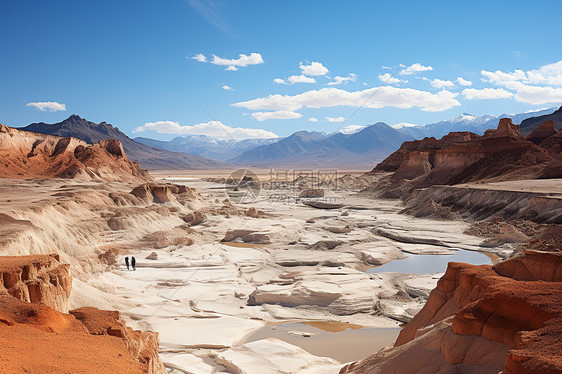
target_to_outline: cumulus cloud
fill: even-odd
[[[495,99],[510,98],[514,96],[514,94],[505,90],[500,88],[496,89],[490,88],[486,88],[482,89],[463,89],[462,93],[466,99],[470,100],[477,99]]]
[[[190,58],[193,59],[199,62],[207,62],[207,57],[200,53],[192,57]]]
[[[453,87],[455,86],[453,82],[452,81],[437,79],[435,79],[431,81],[431,85],[436,88],[440,89],[446,87]]]
[[[302,74],[310,76],[320,76],[325,75],[330,72],[327,68],[322,65],[322,63],[318,62],[313,62],[308,65],[305,65],[301,62],[299,66],[302,72]]]
[[[31,102],[26,104],[26,106],[30,107],[34,107],[39,110],[42,111],[53,111],[51,112],[60,111],[65,111],[66,109],[65,104],[63,104],[56,102]]]
[[[252,113],[252,117],[258,121],[262,121],[272,119],[294,119],[302,117],[303,116],[299,113],[294,112],[290,111],[274,111],[272,112],[258,112]]]
[[[534,70],[524,71],[519,69],[512,72],[505,72],[498,70],[494,72],[483,70],[480,73],[486,78],[488,82],[507,87],[508,88],[517,88],[512,85],[519,83],[530,84],[557,85],[562,85],[562,60],[558,61],[558,62],[546,65]]]
[[[318,122],[318,119],[315,117],[311,117],[307,119],[309,120],[307,121],[312,122]]]
[[[411,75],[418,72],[429,71],[433,70],[434,69],[430,66],[426,66],[422,65],[419,63],[415,63],[400,72],[401,75]]]
[[[305,76],[306,75],[293,75],[286,79],[286,80],[279,78],[274,79],[274,82],[278,84],[286,84],[305,83],[316,83],[316,81],[314,78]]]
[[[535,105],[539,105],[551,103],[558,103],[562,102],[562,88],[544,87],[528,85],[523,85],[518,88],[515,97],[516,100],[521,102]]]
[[[562,88],[556,88],[551,86],[562,86],[562,60],[551,64],[548,64],[536,69],[525,71],[519,69],[512,72],[505,72],[498,70],[494,72],[490,71],[482,70],[481,73],[484,77],[484,81],[516,91],[514,98],[520,102],[538,105],[552,103],[557,103],[562,101]]]
[[[382,67],[381,65],[381,69],[389,70],[392,69],[391,67],[383,65]]]
[[[305,76],[306,75],[294,75],[292,76],[291,76],[286,80],[290,83],[316,83],[316,81],[314,78]]]
[[[295,95],[284,95],[276,94],[247,101],[234,103],[233,106],[254,110],[295,111],[304,107],[313,108],[320,108],[340,106],[347,106],[373,108],[393,107],[406,109],[418,106],[423,111],[442,111],[461,105],[455,98],[458,94],[445,90],[435,93],[408,88],[400,88],[389,86],[381,86],[358,91],[347,91],[342,89],[331,87],[308,91]]]
[[[225,90],[230,91],[234,91],[235,89],[227,85],[223,85],[222,88]]]
[[[357,77],[357,75],[353,73],[350,73],[347,77],[337,76],[333,78],[335,79],[327,84],[330,85],[338,85],[347,82],[352,81],[356,81]]]
[[[190,58],[200,62],[208,62],[215,65],[223,66],[227,66],[225,70],[232,71],[237,71],[239,67],[245,67],[251,65],[255,65],[265,63],[260,53],[251,53],[250,55],[240,54],[238,59],[232,59],[222,58],[212,54],[212,59],[209,60],[205,55],[200,53]]]
[[[328,122],[341,122],[345,121],[345,118],[341,116],[336,117],[332,117],[326,116],[328,117],[325,117]]]
[[[232,137],[238,140],[246,139],[269,138],[274,138],[278,137],[275,133],[262,129],[240,128],[234,128],[223,124],[219,121],[211,121],[190,126],[185,125],[183,126],[176,122],[172,121],[158,121],[154,122],[148,122],[141,126],[134,129],[132,133],[141,133],[147,131],[153,131],[162,134],[191,135],[205,135],[215,137]]]
[[[463,79],[462,77],[459,77],[455,80],[462,86],[472,86],[472,82],[468,80]]]
[[[378,79],[382,82],[386,84],[393,84],[402,82],[403,83],[407,83],[407,81],[396,78],[392,76],[388,73],[386,73],[378,75]]]

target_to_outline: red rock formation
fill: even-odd
[[[403,143],[399,150],[395,152],[373,169],[371,173],[382,171],[393,173],[389,180],[383,180],[386,188],[399,189],[398,193],[410,192],[414,189],[439,184],[455,184],[481,180],[494,181],[528,179],[543,177],[562,177],[562,168],[552,168],[557,162],[562,162],[562,136],[547,123],[540,126],[527,140],[519,132],[519,126],[512,124],[510,119],[505,118],[500,120],[498,128],[488,130],[481,136],[467,132],[453,132],[440,139],[430,138]]]
[[[558,133],[554,126],[554,122],[551,120],[549,120],[540,125],[540,126],[528,135],[526,139],[538,145],[543,141],[552,136]]]
[[[385,350],[342,369],[341,373],[355,374],[364,373],[385,373],[385,368],[400,367],[392,373],[412,373],[423,368],[427,372],[461,372],[465,373],[496,372],[503,369],[503,374],[552,373],[562,373],[562,265],[562,255],[558,254],[528,251],[522,256],[511,259],[493,267],[487,265],[477,266],[450,262],[446,273],[439,281],[422,310],[404,327],[392,348]],[[399,362],[409,356],[409,363]],[[419,365],[433,365],[434,371],[429,367]]]
[[[0,124],[0,178],[78,178],[90,180],[127,181],[152,180],[148,173],[140,168],[137,163],[128,160],[119,141],[115,140],[106,140],[90,145],[83,141],[73,138],[64,138],[17,130]]]
[[[27,256],[5,256],[1,257],[0,266],[0,291],[5,291],[14,297],[20,300],[32,303],[41,303],[61,312],[68,312],[68,298],[70,294],[72,282],[68,264],[59,264],[59,255],[31,255]]]
[[[71,278],[68,272],[68,265],[60,265],[57,255],[34,255],[26,256],[0,257],[0,373],[117,373],[132,374],[143,373],[160,374],[165,372],[158,356],[158,337],[157,333],[136,331],[125,325],[117,311],[102,311],[95,308],[82,308],[65,313],[67,301],[71,286]]]

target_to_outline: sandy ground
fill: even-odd
[[[459,187],[464,187],[484,189],[503,191],[530,192],[535,193],[547,194],[552,197],[558,198],[562,198],[562,179],[540,179],[536,180],[527,180],[484,183],[473,183],[457,185]]]
[[[403,208],[398,201],[368,199],[348,190],[327,191],[326,200],[342,205],[336,209],[315,209],[297,200],[299,190],[262,190],[256,201],[241,204],[230,213],[211,213],[221,209],[227,196],[225,186],[195,178],[190,174],[166,180],[198,189],[202,199],[183,206],[177,202],[143,207],[116,206],[113,202],[128,194],[132,186],[115,183],[100,185],[71,182],[17,182],[0,186],[0,210],[13,217],[29,221],[41,230],[32,230],[22,223],[23,234],[3,244],[3,253],[12,254],[57,250],[63,253],[63,259],[73,264],[74,285],[71,300],[72,308],[88,305],[121,311],[132,327],[156,331],[160,334],[162,359],[170,373],[337,373],[344,362],[365,357],[365,344],[371,341],[370,350],[392,343],[401,324],[410,320],[422,306],[442,273],[421,262],[406,273],[389,271],[372,272],[373,267],[419,257],[452,256],[470,251],[482,251],[503,257],[511,252],[510,246],[480,248],[482,238],[462,234],[468,226],[463,222],[412,218],[398,213]],[[100,252],[108,245],[122,247],[137,258],[137,271],[126,270],[123,255],[119,256],[117,265],[105,267],[92,254],[92,246]],[[207,220],[187,229],[179,216],[185,212],[207,208]],[[158,232],[166,238],[181,235],[191,238],[194,244],[147,241],[147,234]],[[108,230],[107,219],[119,216],[123,226]],[[257,216],[242,214],[253,207],[261,213]],[[477,261],[491,262],[493,257],[480,256]],[[146,259],[153,251],[159,255],[157,260]],[[433,244],[416,244],[430,238]],[[399,236],[401,241],[389,239]]]

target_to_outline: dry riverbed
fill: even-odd
[[[86,305],[120,310],[132,327],[159,332],[162,359],[170,373],[337,373],[344,363],[359,359],[394,341],[400,327],[419,311],[444,270],[446,261],[458,260],[476,263],[490,263],[511,253],[510,245],[481,247],[482,238],[463,234],[469,225],[461,221],[444,221],[416,218],[398,213],[404,208],[399,201],[369,199],[351,190],[327,192],[326,199],[335,205],[336,209],[316,209],[295,198],[294,191],[262,190],[257,200],[247,204],[228,204],[225,185],[200,179],[175,176],[165,181],[194,187],[201,195],[189,201],[140,206],[128,196],[134,186],[119,183],[99,184],[60,181],[20,182],[5,184],[0,193],[0,209],[19,221],[20,233],[0,244],[6,254],[60,250],[63,261],[72,263],[74,285],[70,302],[74,308]],[[92,247],[102,254],[116,247],[117,265],[101,265]],[[137,257],[137,271],[128,271],[124,265],[124,255]],[[188,214],[195,211],[204,212],[204,219],[191,221],[191,226],[185,224]]]

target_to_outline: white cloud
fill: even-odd
[[[301,117],[303,116],[299,113],[294,112],[290,111],[286,111],[280,110],[282,111],[260,112],[256,112],[252,113],[252,117],[258,121],[262,121],[272,119],[296,119]]]
[[[455,80],[462,86],[472,86],[472,82],[468,80],[463,79],[462,77],[459,77]]]
[[[190,58],[197,61],[202,62],[208,62],[215,65],[224,66],[228,67],[224,70],[231,71],[237,71],[239,67],[245,67],[251,65],[255,65],[265,63],[260,53],[251,53],[250,55],[240,54],[238,59],[232,59],[222,58],[212,54],[212,60],[208,60],[206,56],[200,53]]]
[[[353,73],[350,73],[349,76],[345,77],[339,76],[334,77],[334,79],[333,81],[328,83],[328,85],[337,85],[341,84],[345,82],[352,81],[356,81],[357,77],[357,75]]]
[[[305,83],[316,83],[316,81],[314,78],[305,76],[306,75],[293,75],[286,79],[286,80],[279,78],[274,79],[274,83],[281,84],[286,84]]]
[[[329,71],[327,68],[322,65],[322,63],[318,62],[313,62],[308,65],[303,65],[302,62],[298,64],[301,70],[302,70],[302,74],[310,76],[319,76],[326,75]]]
[[[53,111],[51,112],[60,111],[65,111],[66,109],[65,104],[63,104],[56,102],[31,102],[26,104],[26,106],[33,107],[41,111]]]
[[[190,58],[195,60],[199,62],[207,62],[207,57],[200,53],[192,57],[190,57]]]
[[[520,102],[527,103],[535,105],[539,105],[551,103],[562,103],[562,88],[544,87],[528,85],[521,85],[517,90],[515,97],[516,100]]]
[[[331,87],[308,91],[293,96],[276,94],[247,101],[231,104],[234,106],[254,110],[296,111],[304,107],[313,108],[320,108],[340,106],[347,106],[373,108],[393,107],[406,109],[414,107],[418,107],[425,111],[442,111],[461,105],[455,98],[458,94],[445,90],[435,93],[408,88],[400,88],[389,86],[380,86],[358,91],[347,91],[342,89]]]
[[[431,81],[431,85],[436,88],[440,89],[446,87],[453,87],[455,86],[453,82],[447,80],[435,79]]]
[[[462,93],[466,99],[470,100],[477,99],[495,99],[510,98],[514,96],[514,94],[505,90],[500,88],[496,89],[490,88],[486,88],[482,89],[463,89]]]
[[[393,84],[402,82],[403,83],[407,83],[407,81],[396,78],[392,76],[388,73],[384,73],[386,74],[382,74],[378,75],[379,80],[385,84]]]
[[[418,72],[429,71],[433,70],[434,69],[430,66],[424,66],[419,63],[415,63],[400,72],[401,75],[410,75]]]
[[[327,117],[329,116],[325,117],[328,122],[341,122],[345,121],[345,118],[341,116],[337,117]]]
[[[498,70],[494,72],[483,70],[480,73],[486,77],[488,82],[507,87],[508,88],[517,88],[512,85],[518,83],[531,84],[558,85],[562,85],[562,60],[558,61],[558,62],[546,65],[534,70],[524,71],[519,69],[512,72],[505,72]]]
[[[537,69],[525,71],[519,69],[512,72],[505,72],[498,70],[494,72],[483,70],[480,73],[485,77],[484,81],[516,91],[515,95],[515,99],[520,102],[537,105],[562,102],[562,88],[555,88],[550,86],[558,86],[562,85],[562,60],[557,62],[543,66]]]
[[[383,65],[382,67],[381,65],[381,69],[385,69],[388,70],[393,69],[391,67]]]
[[[318,122],[318,119],[315,117],[311,117],[307,119],[309,120],[307,121],[312,122]]]
[[[355,133],[362,129],[366,127],[367,126],[355,125],[349,125],[339,130],[339,132],[346,134],[350,134]]]
[[[278,137],[275,133],[262,129],[240,128],[234,128],[223,124],[219,121],[212,121],[191,126],[183,126],[173,121],[159,121],[155,122],[148,122],[141,126],[134,129],[132,133],[139,133],[147,131],[154,131],[161,134],[192,135],[205,135],[213,137],[221,137],[223,138],[232,137],[238,140],[246,139],[267,138],[274,138]]]
[[[316,83],[316,81],[314,78],[305,76],[306,75],[292,75],[294,76],[290,76],[287,80],[287,82],[292,83]]]
[[[230,91],[234,91],[235,89],[227,85],[223,85],[222,88],[225,90]]]

